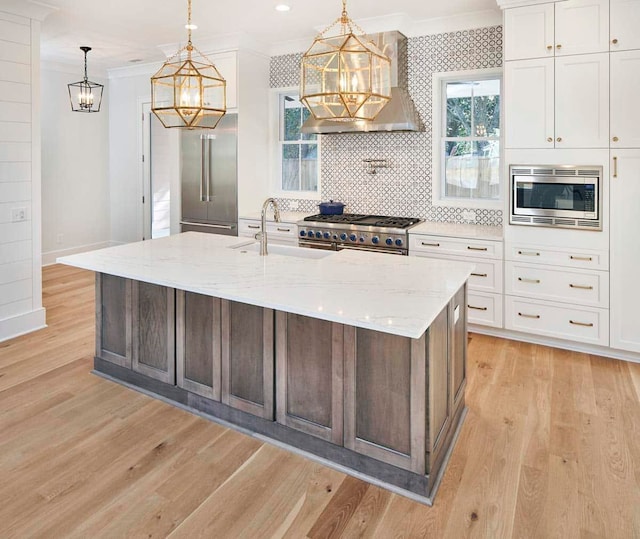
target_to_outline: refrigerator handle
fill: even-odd
[[[212,190],[213,190],[211,174],[212,166],[212,162],[211,141],[215,139],[215,135],[207,135],[207,145],[208,149],[207,164],[207,191],[206,195],[207,197],[207,201],[213,201],[214,196],[212,194]]]
[[[207,198],[205,198],[204,189],[204,183],[207,176],[207,166],[208,162],[206,152],[207,154],[207,144],[206,135],[200,135],[201,141],[201,158],[200,181],[200,200],[203,202],[207,201]]]

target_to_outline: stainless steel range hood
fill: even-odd
[[[301,129],[301,133],[314,134],[330,134],[364,132],[395,131],[421,131],[422,127],[418,113],[407,89],[408,85],[408,69],[407,38],[402,33],[395,31],[368,35],[368,37],[391,58],[391,100],[382,110],[373,121],[360,120],[352,121],[316,120],[312,117],[305,121]]]

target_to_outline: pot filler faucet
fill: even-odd
[[[268,254],[267,245],[266,218],[266,213],[269,205],[273,205],[274,215],[274,219],[276,222],[280,222],[280,215],[279,208],[275,199],[273,198],[267,198],[263,204],[261,214],[261,228],[260,232],[256,235],[256,239],[260,239],[260,255],[264,256]]]

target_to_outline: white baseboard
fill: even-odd
[[[503,329],[495,328],[473,324],[468,325],[469,332],[499,337],[507,339],[552,347],[567,350],[579,352],[623,360],[636,363],[640,363],[640,354],[606,347],[565,340],[546,337]]]
[[[0,320],[0,342],[4,341],[47,327],[46,322],[46,312],[44,308],[39,309],[11,317],[6,319]]]
[[[102,242],[91,244],[78,246],[70,248],[45,252],[42,253],[42,265],[45,266],[51,265],[56,263],[56,259],[60,257],[95,250],[116,245],[117,242],[104,241],[106,242]]]

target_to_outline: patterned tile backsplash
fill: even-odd
[[[334,199],[345,203],[348,212],[414,216],[433,221],[464,222],[462,211],[475,210],[477,224],[490,225],[502,225],[503,219],[502,210],[439,207],[431,205],[432,173],[431,165],[432,143],[432,74],[438,72],[459,71],[502,66],[502,26],[484,28],[408,38],[409,90],[425,128],[423,132],[412,132],[324,135],[321,142],[321,194],[323,200]],[[302,53],[272,57],[270,65],[270,87],[275,88],[298,86],[299,82],[299,69]],[[389,167],[374,175],[367,173],[363,161],[366,157],[388,159]],[[299,211],[317,211],[317,200],[296,199]],[[278,199],[283,210],[291,209],[291,199]]]

